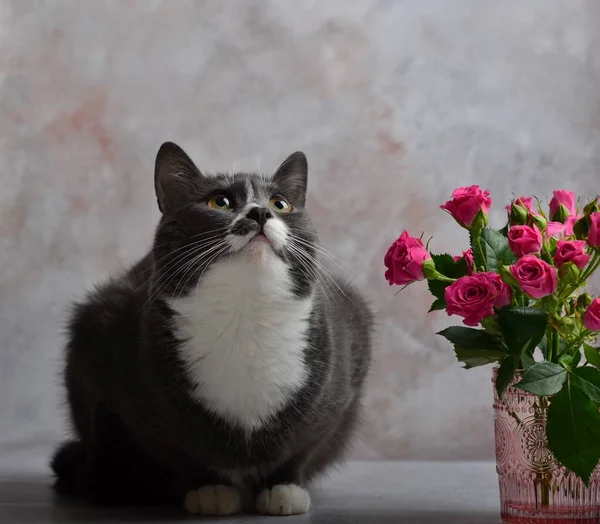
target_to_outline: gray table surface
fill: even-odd
[[[272,523],[279,519],[286,523],[379,524],[396,523],[434,524],[438,523],[475,524],[499,523],[498,491],[494,464],[489,462],[356,462],[348,464],[313,486],[311,490],[313,502],[310,513],[302,516],[282,517],[266,517],[255,515],[244,515],[233,518],[195,519],[176,510],[127,508],[114,509],[98,508],[55,501],[49,486],[50,480],[45,469],[20,471],[14,468],[14,463],[6,467],[6,461],[0,461],[0,524],[65,522],[84,523],[148,522],[173,523],[194,520],[211,523],[227,524],[231,522]]]

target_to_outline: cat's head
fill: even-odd
[[[229,257],[275,256],[287,263],[297,296],[309,295],[313,283],[311,275],[315,274],[315,249],[316,235],[305,209],[307,182],[307,161],[304,153],[296,152],[289,156],[271,176],[242,173],[208,175],[201,172],[185,152],[175,144],[168,142],[161,146],[157,155],[155,170],[155,188],[159,208],[163,215],[157,229],[153,250],[154,259],[153,292],[158,296],[162,294],[184,294],[195,287],[199,279],[212,264]]]

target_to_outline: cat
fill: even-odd
[[[155,167],[155,191],[161,216],[150,252],[126,272],[103,283],[74,306],[68,327],[64,379],[75,439],[60,445],[51,461],[58,493],[84,497],[96,504],[181,504],[193,515],[229,515],[245,510],[245,495],[251,494],[255,509],[264,514],[283,515],[300,514],[310,510],[309,482],[343,458],[358,420],[365,380],[371,360],[373,315],[367,302],[350,284],[326,271],[320,258],[325,252],[317,243],[317,236],[305,209],[308,171],[306,156],[298,151],[287,158],[271,177],[243,173],[204,175],[180,147],[167,141],[158,151]]]

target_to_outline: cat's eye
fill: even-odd
[[[283,214],[291,212],[292,207],[287,200],[282,197],[273,197],[270,201],[270,206],[274,211],[278,213]]]
[[[230,210],[232,207],[230,200],[226,196],[222,195],[216,195],[207,200],[207,204],[210,208],[218,210]]]

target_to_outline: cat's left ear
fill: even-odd
[[[300,207],[304,207],[306,201],[307,183],[308,170],[307,159],[304,153],[300,152],[295,152],[288,157],[278,168],[272,178],[272,182],[285,197],[291,200],[292,205]]]
[[[157,154],[155,166],[155,188],[159,209],[164,213],[167,209],[176,207],[190,200],[196,192],[204,176],[185,152],[178,146],[171,142],[165,142],[160,148]]]

